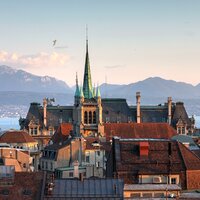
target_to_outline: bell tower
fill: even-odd
[[[85,65],[83,83],[83,88],[82,86],[78,87],[78,78],[76,74],[76,89],[74,99],[73,120],[74,135],[76,136],[80,136],[81,135],[86,138],[89,137],[103,137],[104,135],[104,127],[102,121],[102,110],[101,99],[100,90],[98,86],[96,89],[92,87],[92,82],[90,66],[89,58],[88,45],[88,39],[86,39],[86,52]]]

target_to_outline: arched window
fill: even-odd
[[[96,112],[94,110],[93,115],[93,124],[96,124]]]
[[[88,124],[88,114],[86,110],[84,113],[84,123],[87,124]]]
[[[93,112],[89,111],[89,124],[92,124],[92,113]]]

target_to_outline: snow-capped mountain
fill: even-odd
[[[0,91],[14,91],[43,92],[67,93],[71,93],[72,91],[67,84],[63,81],[58,80],[52,77],[46,76],[37,76],[22,70],[17,70],[7,66],[3,65],[4,66],[0,66]]]

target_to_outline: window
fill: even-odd
[[[46,162],[46,169],[48,169],[48,162]]]
[[[185,127],[182,127],[182,134],[185,134]]]
[[[49,135],[53,135],[53,129],[51,127],[49,130]]]
[[[84,123],[87,124],[88,124],[88,114],[86,110],[84,113]]]
[[[100,162],[98,162],[100,161],[96,162],[96,166],[97,168],[100,167]]]
[[[90,162],[90,158],[89,155],[86,155],[86,162],[89,163]]]
[[[100,151],[96,151],[97,155],[100,156]]]
[[[37,135],[37,128],[38,127],[34,128],[34,134]]]
[[[23,166],[23,168],[26,168],[26,163],[24,163]]]
[[[33,128],[30,128],[30,134],[33,135],[34,131],[33,132]]]
[[[176,184],[177,180],[176,182],[176,178],[171,178],[171,184]]]
[[[110,121],[109,117],[106,117],[106,123],[108,123]]]
[[[69,172],[69,177],[73,177],[73,172]]]
[[[180,134],[181,134],[181,128],[179,126],[177,129],[177,133]]]
[[[90,110],[89,115],[89,124],[92,124],[92,112]]]
[[[94,110],[93,115],[93,124],[96,124],[96,112]]]

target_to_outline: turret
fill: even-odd
[[[76,89],[74,97],[74,104],[77,105],[79,104],[80,96],[80,90],[78,84],[78,77],[76,72]]]
[[[83,103],[84,101],[84,95],[82,87],[80,85],[80,102]]]
[[[101,96],[99,86],[98,86],[96,90],[96,98],[98,102],[98,104],[101,103]]]

